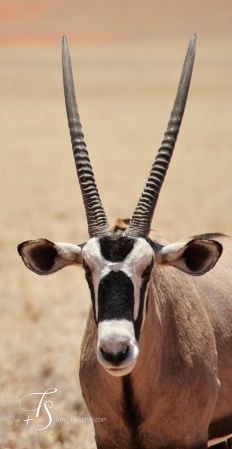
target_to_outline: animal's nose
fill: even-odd
[[[129,350],[129,346],[127,346],[126,349],[120,351],[115,354],[116,353],[109,352],[105,352],[101,347],[100,349],[102,354],[106,361],[110,362],[113,365],[117,366],[121,364],[125,359],[127,356]]]

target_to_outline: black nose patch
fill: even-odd
[[[126,358],[128,354],[129,350],[129,346],[126,346],[128,347],[124,350],[120,351],[116,354],[112,353],[108,353],[106,352],[101,348],[100,350],[105,360],[116,366],[119,366]]]
[[[124,272],[120,271],[116,272],[112,271],[102,278],[99,285],[98,294],[98,321],[109,320],[113,319],[117,320],[124,319],[131,321],[133,321],[134,296],[134,287],[132,282],[128,276]]]

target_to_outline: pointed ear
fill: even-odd
[[[218,242],[213,240],[193,239],[192,241],[171,244],[163,247],[156,247],[155,252],[156,267],[172,266],[188,274],[195,275],[203,275],[213,268],[222,254],[222,245]]]
[[[48,240],[44,239],[40,239],[36,240],[32,240],[21,243],[18,247],[18,251],[24,262],[27,267],[34,272],[40,275],[46,275],[51,274],[67,266],[72,265],[82,265],[82,249],[83,245],[80,246],[72,244],[66,243],[53,243]]]

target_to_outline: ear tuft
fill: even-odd
[[[121,230],[123,231],[127,229],[130,223],[130,219],[128,218],[124,219],[118,218],[115,223],[113,227],[110,229],[114,232],[119,231],[117,230]]]

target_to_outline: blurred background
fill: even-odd
[[[90,295],[81,269],[68,268],[50,277],[39,277],[25,268],[17,253],[17,244],[25,240],[44,237],[50,240],[83,243],[88,237],[85,215],[74,165],[64,105],[61,70],[61,38],[66,33],[70,45],[79,111],[93,168],[104,207],[111,225],[117,217],[131,217],[164,134],[173,103],[186,51],[192,32],[198,35],[196,61],[186,110],[173,159],[163,187],[152,226],[171,242],[186,236],[214,231],[232,234],[232,133],[232,4],[230,0],[167,0],[163,2],[154,0],[0,0],[0,176],[1,180],[0,199],[1,335],[0,353],[1,371],[0,422],[0,448],[70,448],[91,449],[95,447],[92,423],[71,422],[71,418],[88,417],[81,393],[78,374],[81,341],[90,304]],[[20,409],[19,402],[24,395],[44,391],[49,388],[57,388],[57,393],[53,394],[52,423],[44,432],[33,429],[32,421],[24,422],[31,413]],[[34,423],[38,428],[46,425],[47,417],[43,410]],[[36,408],[39,402],[32,396],[30,408]]]

